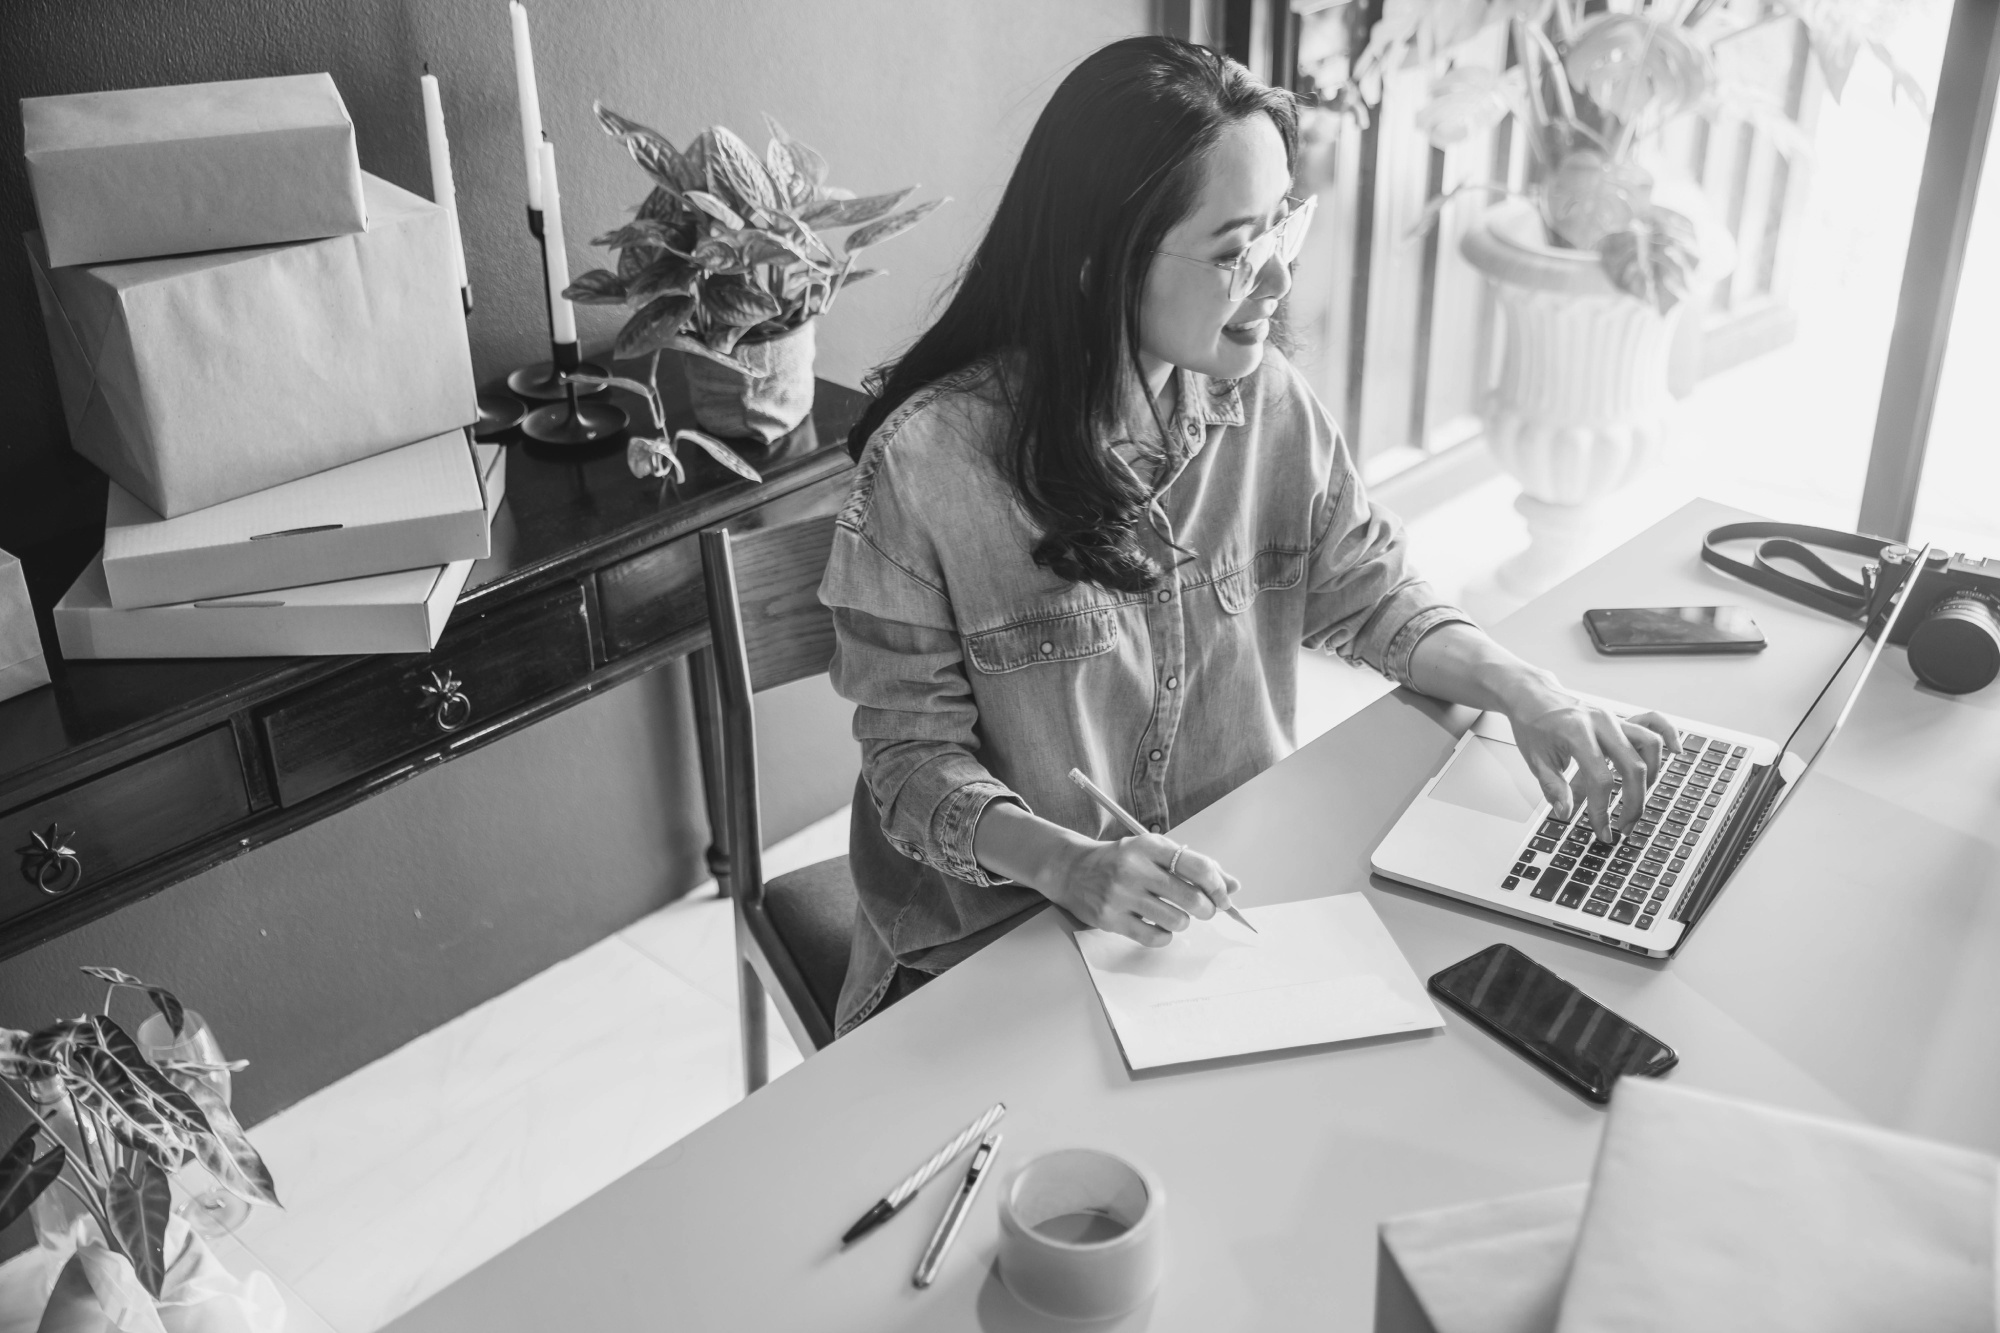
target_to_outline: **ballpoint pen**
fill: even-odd
[[[1147,829],[1079,769],[1071,768],[1068,777],[1106,812],[1122,823],[1133,836],[1145,834]],[[1255,933],[1261,933],[1232,905],[1226,902],[1215,904],[1233,919]],[[1215,902],[1215,898],[1197,887],[1197,890]]]
[[[1004,1102],[995,1104],[862,1215],[841,1237],[843,1247],[851,1244],[892,1217],[931,1179],[971,1143],[987,1132],[1005,1112]]]
[[[922,1290],[931,1285],[946,1254],[960,1230],[1002,1137],[997,1131],[988,1134],[975,1151],[965,1175],[930,1240],[913,1275],[913,1285]]]

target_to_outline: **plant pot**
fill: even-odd
[[[1687,310],[1701,307],[1709,284],[1729,268],[1732,247],[1727,233],[1696,215],[1705,258],[1690,295],[1667,314],[1614,286],[1595,252],[1560,248],[1547,242],[1538,213],[1527,201],[1511,200],[1490,208],[1461,242],[1464,257],[1491,280],[1503,314],[1505,353],[1497,382],[1482,407],[1486,439],[1501,466],[1522,485],[1516,506],[1528,523],[1530,547],[1501,566],[1495,578],[1503,601],[1525,601],[1576,570],[1587,557],[1600,503],[1656,463],[1665,446],[1670,407],[1669,365],[1676,327]]]
[[[85,1225],[66,1238],[74,1248],[51,1249],[45,1244],[32,1254],[42,1264],[58,1266],[36,1333],[281,1333],[285,1322],[285,1302],[269,1278],[259,1273],[242,1280],[229,1273],[201,1239],[176,1217],[167,1230],[167,1253],[174,1256],[159,1299],[148,1297],[126,1259],[108,1250]]]
[[[683,358],[693,412],[702,430],[721,439],[770,445],[791,432],[810,415],[814,398],[815,320],[808,320],[797,328],[775,338],[738,344],[733,356],[759,373],[749,378],[714,360],[691,354]]]

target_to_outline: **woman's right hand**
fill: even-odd
[[[1055,884],[1043,892],[1085,924],[1123,935],[1149,947],[1163,947],[1195,919],[1210,919],[1238,888],[1237,881],[1209,858],[1162,835],[1148,833],[1114,841],[1088,843],[1069,859]]]

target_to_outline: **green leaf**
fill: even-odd
[[[690,427],[675,432],[674,443],[678,446],[683,440],[693,442],[717,462],[739,476],[754,483],[761,483],[761,474],[722,442]]]
[[[663,295],[692,293],[699,270],[686,259],[666,251],[649,264],[626,280],[627,300],[641,304]]]
[[[602,248],[657,247],[672,244],[673,235],[661,220],[637,218],[631,222],[593,239],[591,245]]]
[[[161,1104],[158,1114],[183,1132],[198,1133],[206,1128],[201,1111],[192,1099],[146,1059],[133,1039],[108,1017],[94,1016],[92,1022],[101,1049],[117,1061],[137,1088],[148,1097]]]
[[[712,273],[728,270],[740,271],[744,268],[741,253],[735,245],[720,237],[711,236],[702,240],[696,247],[692,256],[694,263],[705,271]]]
[[[769,231],[750,230],[744,234],[740,248],[742,262],[747,265],[773,263],[790,266],[811,263],[794,243]]]
[[[614,356],[621,359],[634,358],[670,345],[696,306],[693,295],[676,293],[660,297],[644,306],[629,319],[619,334],[614,347]]]
[[[34,1152],[40,1125],[31,1125],[0,1158],[0,1228],[4,1228],[24,1214],[42,1192],[57,1178],[66,1161],[66,1151],[60,1141],[47,1153],[37,1159]]]
[[[713,280],[704,285],[701,294],[703,309],[713,323],[723,326],[744,329],[777,315],[781,312],[780,303],[769,293],[747,281],[741,279],[733,281]]]
[[[742,216],[721,199],[705,190],[689,190],[686,196],[689,202],[733,231],[743,230],[746,224]]]
[[[839,275],[837,286],[840,290],[870,277],[880,275],[884,270],[870,268],[850,269]]]
[[[586,304],[622,304],[626,298],[626,283],[616,275],[601,268],[581,274],[562,292],[565,299]]]
[[[160,1297],[166,1270],[164,1244],[171,1203],[171,1192],[167,1172],[141,1147],[125,1170],[114,1172],[108,1183],[107,1212],[116,1246],[131,1263],[142,1285],[154,1298]]]
[[[639,207],[637,214],[638,220],[665,222],[672,221],[681,210],[678,192],[656,185]]]
[[[763,165],[744,141],[725,127],[717,126],[710,130],[708,167],[711,181],[720,184],[747,208],[773,209],[779,206],[779,197]]]
[[[801,216],[802,221],[815,227],[826,228],[854,225],[870,222],[887,214],[917,187],[913,185],[899,190],[863,198],[829,199],[806,210]]]
[[[1657,307],[1664,316],[1691,293],[1693,276],[1699,263],[1693,224],[1681,214],[1655,206],[1633,221],[1627,228],[1604,236],[1597,246],[1604,271],[1619,288]]]
[[[183,1034],[185,1007],[172,992],[162,987],[154,986],[120,969],[95,966],[85,966],[80,969],[83,973],[114,985],[144,990],[167,1023],[171,1034],[177,1038]]]
[[[600,103],[593,103],[598,120],[607,132],[619,138],[637,163],[661,185],[682,190],[701,183],[699,177],[693,173],[686,159],[665,136],[650,128],[611,112]]]
[[[891,238],[910,228],[948,200],[940,197],[872,223],[849,234],[843,246],[844,253],[851,255],[863,249]]]
[[[780,209],[794,205],[808,187],[799,177],[793,159],[782,142],[774,137],[767,146],[764,161],[765,169],[775,191]]]
[[[246,1200],[280,1206],[272,1175],[227,1104],[207,1083],[192,1078],[181,1086],[202,1108],[210,1130],[196,1139],[197,1155],[205,1167],[227,1188]]]

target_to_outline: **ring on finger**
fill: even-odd
[[[1182,855],[1187,849],[1185,845],[1177,844],[1175,852],[1169,863],[1167,869],[1170,876],[1177,877],[1177,866]]]

